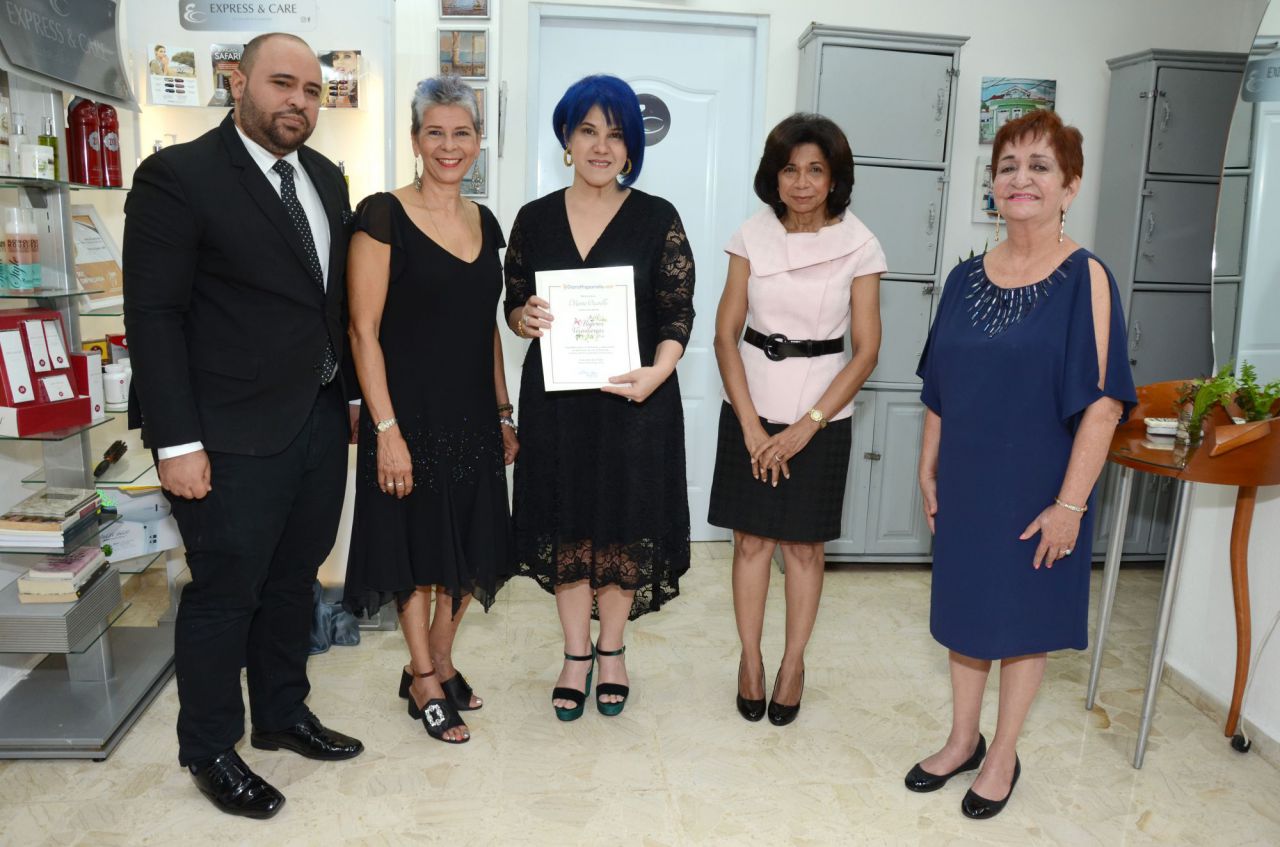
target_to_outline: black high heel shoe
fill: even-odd
[[[553,688],[552,697],[553,701],[557,699],[569,700],[575,704],[571,707],[553,706],[558,719],[565,722],[576,720],[583,714],[585,702],[590,693],[595,659],[595,649],[593,644],[591,655],[579,656],[564,653],[565,660],[591,662],[585,682],[583,691],[558,686]]]
[[[1015,769],[1008,794],[1001,800],[991,800],[980,796],[970,789],[962,799],[961,810],[964,815],[972,819],[989,819],[999,814],[1009,801],[1020,776],[1020,761],[1015,753]]]
[[[743,696],[739,685],[736,698],[737,709],[744,719],[753,722],[758,722],[765,716],[766,702],[764,698],[756,699],[748,699]],[[740,659],[739,672],[739,680],[741,676],[742,664]],[[763,679],[764,671],[762,662],[761,667],[761,675]]]
[[[456,709],[447,697],[430,699],[419,709],[411,692],[409,692],[407,712],[411,718],[422,721],[424,728],[431,737],[446,743],[455,744],[465,743],[470,740],[469,729],[462,739],[450,739],[443,736],[446,731],[460,726],[467,730],[466,725]],[[433,669],[424,673],[413,672],[415,677],[426,678],[435,675]]]
[[[771,698],[767,710],[768,718],[773,725],[781,727],[789,724],[794,721],[800,711],[801,699],[797,699],[796,703],[792,705],[779,704],[776,699]],[[802,670],[802,698],[804,685],[805,671]],[[778,679],[776,676],[774,690],[776,696]],[[779,677],[782,672],[779,668]]]
[[[596,685],[596,700],[598,711],[603,715],[609,717],[616,716],[622,712],[629,694],[629,686],[616,683],[607,683],[601,682]],[[597,645],[594,649],[595,655],[608,657],[621,656],[625,654],[625,645],[617,650],[608,651],[599,649]],[[601,696],[619,696],[623,699],[616,702],[606,703],[602,701]]]
[[[447,680],[441,682],[441,687],[456,710],[460,712],[478,710],[483,707],[483,700],[479,706],[472,707],[470,703],[474,693],[460,671],[456,671],[454,676]],[[399,688],[399,697],[403,699],[410,699],[410,689],[413,677],[407,669],[402,669],[402,675]]]
[[[909,790],[920,793],[927,793],[940,789],[952,778],[961,773],[978,768],[986,755],[986,746],[985,737],[980,733],[979,740],[972,755],[963,763],[951,772],[944,775],[937,775],[926,772],[918,762],[905,777],[905,785]]]

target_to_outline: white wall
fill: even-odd
[[[1194,494],[1186,541],[1186,558],[1178,591],[1167,657],[1167,663],[1221,703],[1229,702],[1233,686],[1236,649],[1228,550],[1235,491],[1221,486],[1198,486]],[[1275,213],[1274,185],[1280,178],[1280,146],[1274,138],[1268,154],[1255,148],[1255,176],[1267,175],[1269,215],[1250,222],[1251,250],[1246,259],[1246,275],[1241,304],[1242,313],[1256,319],[1242,321],[1238,346],[1242,355],[1266,367],[1265,380],[1280,378],[1275,351],[1280,348],[1280,330],[1277,326],[1275,304],[1280,285],[1276,273],[1280,258],[1273,238],[1253,237],[1274,234],[1280,219]],[[1253,639],[1253,657],[1257,657],[1265,632],[1280,611],[1280,493],[1280,487],[1260,488],[1249,545]],[[1271,738],[1280,741],[1280,632],[1259,661],[1254,688],[1244,711],[1245,720]],[[1259,30],[1265,34],[1280,33],[1280,3],[1272,3]],[[1267,111],[1280,113],[1280,104],[1263,104]],[[1249,350],[1260,352],[1270,348],[1271,356],[1250,355]]]

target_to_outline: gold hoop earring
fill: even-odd
[[[414,157],[414,176],[413,183],[416,191],[421,191],[422,181],[419,169],[419,160],[417,156]]]
[[[571,167],[573,163],[572,157],[570,153],[566,147],[563,153],[563,162],[566,167]]]
[[[1066,210],[1064,207],[1060,213],[1060,228],[1058,238],[1058,243],[1062,243],[1064,240],[1066,214]]]
[[[1001,216],[999,210],[997,213],[995,222],[994,241],[999,244],[1001,236]]]
[[[632,162],[629,156],[626,160],[624,168],[621,170],[620,175],[625,177],[631,173],[632,169]]]

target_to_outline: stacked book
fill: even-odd
[[[60,550],[66,547],[67,540],[96,522],[96,515],[100,506],[100,497],[95,490],[72,488],[51,488],[47,487],[22,501],[0,516],[0,547],[13,550]]]
[[[107,560],[102,550],[96,547],[83,547],[68,555],[55,557],[47,557],[30,569],[17,581],[18,598],[21,603],[63,603],[76,602],[106,568]]]
[[[120,579],[115,569],[107,565],[82,587],[80,601],[73,603],[47,603],[33,604],[20,602],[16,581],[0,589],[0,642],[7,651],[34,653],[63,653],[83,649],[102,633],[109,624],[112,613],[123,603]]]

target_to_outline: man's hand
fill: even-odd
[[[163,489],[178,497],[189,499],[203,499],[211,489],[211,468],[207,453],[203,449],[171,458],[160,460],[157,465],[159,478]]]

